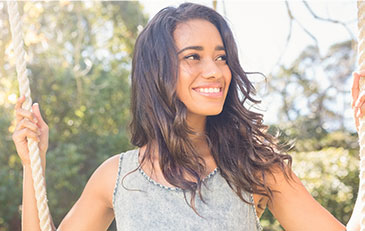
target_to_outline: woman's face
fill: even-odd
[[[177,25],[173,35],[178,50],[179,64],[179,72],[177,84],[177,95],[187,108],[188,115],[202,115],[206,116],[219,114],[222,110],[231,80],[231,72],[226,62],[226,55],[221,36],[216,27],[208,21],[200,19],[194,19]]]

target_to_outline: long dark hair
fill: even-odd
[[[135,45],[132,67],[132,93],[131,100],[132,120],[130,125],[131,133],[131,143],[136,146],[141,147],[148,144],[140,165],[145,161],[150,161],[153,167],[152,155],[154,146],[152,142],[157,144],[159,163],[165,178],[169,183],[191,193],[190,205],[195,211],[194,202],[197,190],[201,199],[202,177],[206,171],[204,162],[195,149],[188,136],[196,134],[187,126],[187,109],[177,96],[176,91],[179,63],[173,33],[178,24],[193,19],[203,19],[212,23],[219,31],[226,51],[227,63],[232,73],[232,77],[227,97],[222,111],[218,116],[207,116],[205,136],[218,167],[221,175],[225,178],[229,185],[243,201],[250,203],[243,198],[242,192],[256,193],[272,198],[273,190],[266,182],[267,174],[273,174],[273,169],[279,169],[285,173],[286,179],[290,179],[291,157],[284,152],[278,144],[278,139],[267,132],[268,126],[263,125],[263,115],[249,110],[244,106],[247,100],[255,104],[262,102],[251,97],[257,92],[239,63],[237,48],[232,32],[224,18],[212,9],[198,4],[185,3],[176,8],[170,7],[162,9],[147,25],[140,34]],[[187,174],[194,177],[196,181],[190,181],[185,178]]]

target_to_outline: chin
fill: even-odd
[[[218,115],[223,111],[221,107],[220,109],[216,109],[215,110],[213,109],[209,110],[199,111],[201,112],[196,114],[198,114],[208,116],[214,116]]]
[[[199,107],[195,105],[194,104],[194,108],[188,109],[188,114],[198,116],[215,116],[221,114],[221,113],[223,110],[223,106],[211,106],[205,105],[205,107],[200,105],[199,106],[201,107]]]
[[[221,114],[222,111],[220,111],[215,113],[211,113],[207,116],[216,116],[220,114]]]

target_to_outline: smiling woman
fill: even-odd
[[[115,216],[118,230],[243,230],[247,231],[262,230],[259,217],[266,205],[286,230],[345,230],[344,226],[312,198],[291,169],[291,157],[277,144],[277,138],[270,135],[262,122],[263,116],[244,107],[245,102],[260,103],[253,98],[255,89],[240,65],[235,42],[231,31],[224,18],[212,9],[198,4],[184,3],[177,8],[169,7],[163,9],[147,24],[136,41],[132,65],[131,132],[131,143],[139,148],[109,158],[93,174],[79,199],[61,223],[59,230],[105,230]],[[25,98],[19,98],[17,105],[17,127],[12,137],[24,166],[24,215],[23,225],[29,229],[39,229],[35,198],[32,190],[26,137],[31,137],[39,140],[40,144],[48,144],[48,128],[41,116],[38,107],[34,105],[34,113],[27,112],[19,108]],[[46,147],[41,152],[44,167]]]
[[[184,104],[188,111],[187,117],[191,119],[193,115],[199,116],[203,118],[221,113],[230,84],[231,78],[231,73],[229,67],[226,62],[226,54],[221,37],[216,27],[208,21],[199,19],[195,19],[178,25],[173,34],[179,57],[179,72],[176,90],[177,96]],[[193,124],[189,127],[196,127]]]

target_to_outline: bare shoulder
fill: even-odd
[[[97,170],[109,171],[113,171],[118,170],[119,162],[121,154],[118,154],[114,155],[105,160],[98,168]]]
[[[117,178],[120,155],[122,154],[118,154],[109,158],[102,163],[96,170],[90,179],[91,180],[87,183],[90,184],[96,184],[99,192],[100,189],[100,193],[104,194],[103,196],[110,207],[111,209],[112,207],[112,199],[114,188]]]
[[[114,155],[102,163],[94,172],[87,183],[80,197],[62,221],[58,230],[106,230],[112,221],[114,216],[112,200],[114,188],[118,172],[119,159],[120,155]],[[90,209],[91,204],[93,209]]]

